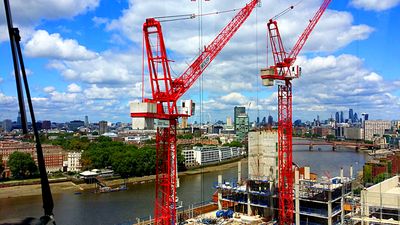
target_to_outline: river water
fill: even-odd
[[[57,223],[63,225],[101,225],[124,224],[131,224],[136,221],[137,217],[150,216],[153,212],[154,190],[154,183],[131,185],[127,191],[102,194],[84,193],[77,195],[71,192],[53,195],[55,204],[54,213]],[[315,172],[321,176],[329,172],[332,177],[338,175],[341,167],[345,168],[345,175],[348,175],[349,167],[352,164],[355,172],[361,170],[368,155],[361,153],[356,153],[353,149],[341,148],[333,153],[328,146],[314,146],[315,151],[308,151],[308,146],[294,146],[293,159],[296,164],[300,166],[311,166],[311,172]],[[180,178],[180,186],[178,190],[179,201],[183,201],[183,205],[187,205],[210,200],[214,191],[213,186],[217,181],[218,174],[222,174],[224,180],[236,180],[237,176],[237,166],[226,170],[201,174],[191,175],[184,176]],[[12,218],[39,217],[43,212],[41,200],[41,196],[34,196],[30,197],[23,197],[4,199],[0,199],[0,220]],[[247,164],[242,162],[242,177],[247,173]],[[320,151],[316,150],[320,147]]]

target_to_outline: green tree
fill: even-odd
[[[238,141],[233,141],[229,143],[226,143],[222,146],[237,147],[243,147],[243,144]]]
[[[185,163],[183,162],[185,162],[185,158],[182,152],[182,149],[178,148],[177,155],[178,171],[185,171],[186,169]]]
[[[8,163],[7,163],[14,178],[23,179],[30,177],[31,177],[37,173],[37,167],[33,159],[29,153],[17,152],[17,151],[12,153],[9,157]]]
[[[99,136],[97,139],[98,142],[112,142],[112,138],[104,136]]]
[[[122,152],[117,152],[111,156],[111,162],[113,170],[117,173],[123,178],[127,178],[134,175],[135,167],[137,166],[136,163],[133,151],[124,151]]]
[[[372,178],[372,169],[371,165],[364,165],[363,172],[363,177],[364,183],[371,183],[373,181]]]
[[[330,134],[326,136],[327,140],[330,141],[335,139],[335,135]]]
[[[312,134],[310,133],[306,133],[303,135],[307,138],[311,138],[312,136]]]
[[[389,174],[385,173],[381,173],[383,174],[380,174],[375,177],[374,178],[373,180],[375,184],[379,183],[385,180],[390,177]]]

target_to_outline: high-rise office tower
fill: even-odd
[[[342,110],[340,113],[340,123],[344,123],[344,114]]]
[[[85,126],[88,127],[89,126],[89,122],[87,114],[85,117]]]
[[[17,126],[20,128],[22,124],[21,121],[21,113],[19,110],[17,118]]]
[[[108,125],[107,121],[100,121],[99,124],[99,133],[100,135],[108,132]]]
[[[353,109],[349,109],[349,122],[354,122],[353,111]]]
[[[244,114],[246,113],[246,109],[245,107],[235,106],[234,109],[234,128],[236,131],[236,122],[239,115]]]
[[[353,122],[356,123],[359,121],[358,116],[358,114],[356,113],[354,113],[353,118]]]
[[[273,118],[270,114],[268,117],[268,125],[271,126],[273,125]]]

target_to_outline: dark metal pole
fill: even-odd
[[[10,40],[11,49],[12,53],[14,69],[16,84],[18,96],[19,107],[21,115],[21,124],[24,135],[28,133],[26,115],[23,92],[22,88],[20,70],[19,72],[17,53],[15,41],[13,31],[13,26],[11,12],[9,2],[8,0],[4,0],[4,3],[6,15],[8,29]]]
[[[45,212],[45,216],[53,216],[53,211],[54,205],[50,187],[49,184],[45,164],[42,147],[41,145],[39,133],[36,125],[36,121],[32,102],[27,78],[20,44],[20,37],[18,28],[14,28],[13,30],[20,64],[21,68],[22,76],[25,88],[29,110],[31,116],[32,126],[36,143],[37,154],[38,166],[40,174],[41,181],[42,193],[43,207]]]
[[[40,174],[41,182],[42,196],[44,212],[44,216],[40,218],[41,224],[45,225],[51,223],[55,225],[56,224],[53,217],[53,212],[54,204],[48,179],[45,164],[39,133],[36,125],[36,121],[32,102],[27,78],[20,43],[21,37],[20,37],[18,28],[14,28],[12,22],[10,7],[8,0],[4,0],[4,2],[6,13],[11,46],[14,66],[15,74],[17,85],[18,97],[21,113],[21,118],[22,126],[24,134],[27,134],[27,128],[26,115],[24,103],[23,92],[21,81],[21,75],[19,69],[20,67],[27,97],[27,100],[31,117],[33,131],[36,144],[38,166]]]

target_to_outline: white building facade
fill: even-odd
[[[76,172],[82,171],[81,170],[82,166],[81,165],[81,157],[82,153],[78,152],[69,152],[67,156],[67,171]]]
[[[206,164],[216,163],[231,159],[238,157],[242,155],[242,148],[234,147],[228,147],[224,146],[220,147],[214,146],[204,146],[202,147],[196,146],[191,149],[187,149],[183,150],[182,154],[184,155],[185,159],[185,166],[190,167]]]
[[[373,140],[374,135],[377,135],[382,136],[385,132],[385,130],[390,130],[391,128],[391,123],[390,121],[376,120],[368,120],[364,122],[364,139],[367,140]]]

